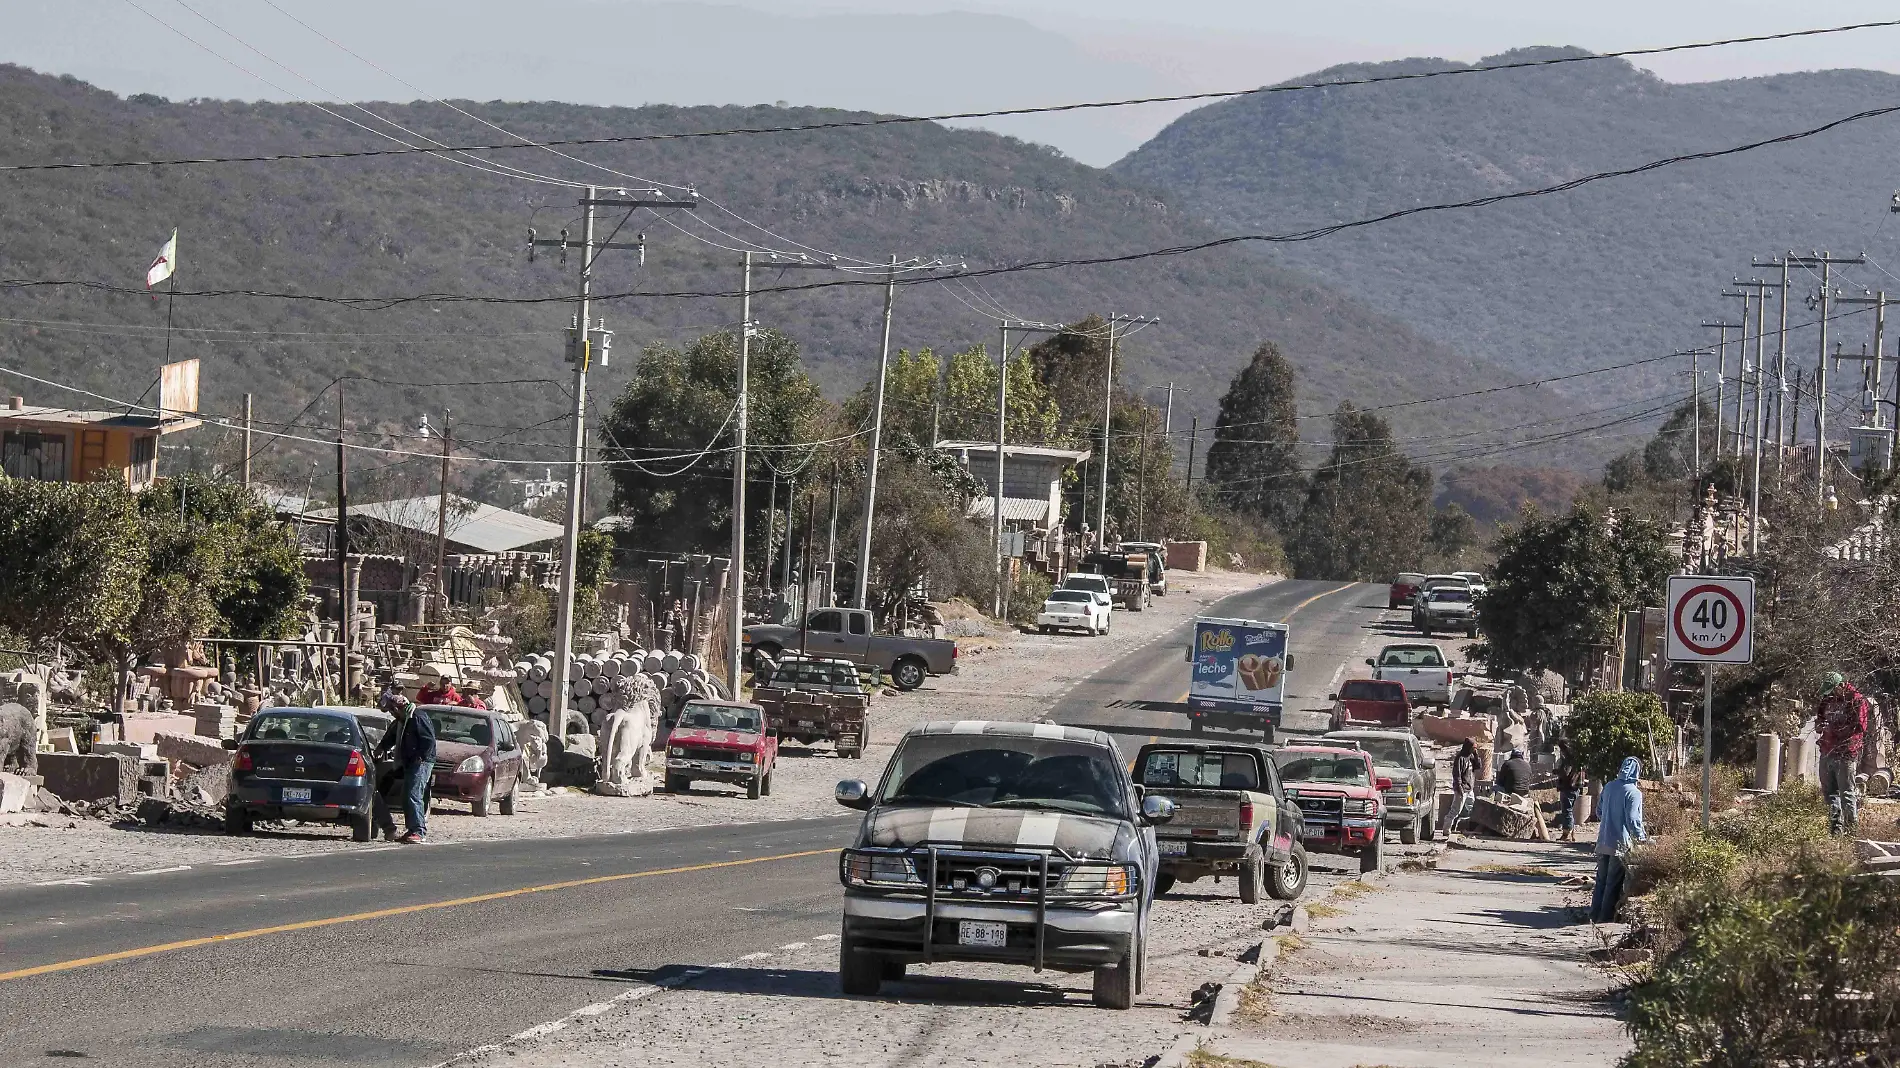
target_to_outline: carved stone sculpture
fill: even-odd
[[[32,712],[24,705],[14,702],[0,704],[0,771],[11,767],[16,768],[23,774],[29,776],[37,775],[38,725]]]

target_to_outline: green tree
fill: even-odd
[[[605,624],[601,606],[601,593],[612,572],[614,544],[611,536],[599,530],[588,529],[580,532],[576,538],[575,604],[572,620],[575,633],[599,629]]]
[[[1459,504],[1451,503],[1432,512],[1427,539],[1428,548],[1435,559],[1453,568],[1464,560],[1465,555],[1477,545],[1479,540],[1476,519]]]
[[[1086,442],[1099,435],[1109,361],[1108,323],[1102,316],[1092,314],[1066,328],[1063,332],[1045,337],[1028,348],[1034,372],[1064,419],[1061,434],[1064,440],[1074,443]],[[1116,370],[1120,370],[1126,357],[1125,346],[1118,354]]]
[[[1640,759],[1646,767],[1652,764],[1652,753],[1660,753],[1666,745],[1673,743],[1674,727],[1654,693],[1598,690],[1579,696],[1563,728],[1575,758],[1597,782],[1607,782],[1616,777],[1622,760],[1632,757]]]
[[[1340,580],[1379,581],[1422,566],[1430,524],[1431,474],[1411,463],[1396,447],[1387,424],[1376,416],[1343,402],[1333,416],[1333,447],[1327,460],[1314,474],[1287,553],[1296,575]]]
[[[1282,533],[1292,531],[1306,496],[1305,480],[1299,466],[1297,417],[1292,366],[1273,342],[1267,340],[1257,348],[1249,364],[1234,377],[1228,390],[1221,398],[1213,439],[1206,456],[1206,479],[1225,504],[1239,512],[1258,516]]]
[[[1546,518],[1532,514],[1500,535],[1488,588],[1478,606],[1488,643],[1486,656],[1494,673],[1502,670],[1554,668],[1574,676],[1582,655],[1613,640],[1622,611],[1659,603],[1673,564],[1660,525],[1645,519],[1620,515],[1614,518],[1581,504],[1565,515]]]
[[[110,483],[54,483],[0,478],[0,623],[35,644],[62,642],[100,657],[122,644],[140,604],[140,587],[149,553],[134,497]]]
[[[1717,422],[1715,410],[1711,403],[1703,401],[1700,406],[1700,434],[1697,433],[1697,403],[1692,400],[1677,407],[1641,451],[1641,467],[1650,480],[1673,481],[1691,478],[1698,470],[1707,471],[1716,457],[1715,427]],[[1695,448],[1700,437],[1701,455],[1698,461]]]

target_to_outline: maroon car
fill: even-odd
[[[508,721],[498,712],[460,706],[428,705],[419,706],[433,724],[437,742],[431,796],[436,799],[468,803],[474,816],[487,817],[494,806],[504,815],[514,814],[522,765],[521,749]]]
[[[1336,731],[1356,726],[1380,726],[1409,731],[1413,710],[1402,684],[1396,682],[1365,679],[1353,679],[1345,682],[1339,692],[1328,696],[1333,702],[1329,730]]]

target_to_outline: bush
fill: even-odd
[[[1686,905],[1694,918],[1683,939],[1631,993],[1628,1028],[1636,1044],[1624,1068],[1752,1068],[1763,1065],[1891,1065],[1900,1036],[1900,880],[1857,873],[1849,865],[1806,849],[1796,852],[1789,870],[1758,874],[1736,889],[1718,881],[1707,881]]]
[[[1605,783],[1615,778],[1622,759],[1636,756],[1647,766],[1651,764],[1652,740],[1657,751],[1674,738],[1674,727],[1654,694],[1642,692],[1593,691],[1577,699],[1565,724],[1565,735],[1571,742],[1575,756],[1593,778]]]
[[[1053,589],[1053,582],[1048,576],[1039,571],[1024,569],[1018,576],[1006,606],[1006,616],[1011,623],[1031,626]]]

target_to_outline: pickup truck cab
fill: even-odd
[[[744,628],[741,639],[748,652],[757,651],[775,659],[784,651],[798,651],[817,657],[840,658],[857,664],[877,667],[888,673],[900,690],[915,690],[930,676],[951,674],[957,670],[958,645],[952,640],[906,637],[873,633],[871,614],[866,610],[834,607],[815,609],[808,614],[803,625],[755,625]]]
[[[1154,825],[1170,821],[1175,807],[1165,797],[1140,797],[1113,739],[1099,731],[1035,723],[960,721],[926,723],[903,736],[875,790],[859,780],[840,781],[835,792],[839,804],[866,812],[854,841],[839,858],[844,900],[839,950],[841,987],[847,996],[874,996],[884,981],[899,980],[910,963],[978,961],[1093,974],[1093,1000],[1102,1007],[1127,1010],[1140,990],[1150,910],[1159,870]]]
[[[1305,847],[1310,851],[1358,857],[1361,873],[1377,871],[1383,864],[1384,813],[1383,791],[1391,786],[1391,780],[1375,775],[1370,755],[1345,743],[1287,746],[1274,753],[1286,794],[1301,808]]]
[[[1429,638],[1435,632],[1462,632],[1468,637],[1475,637],[1478,629],[1474,595],[1469,587],[1442,586],[1424,592],[1414,613],[1414,620],[1423,635]]]
[[[1449,704],[1454,680],[1453,664],[1447,660],[1439,647],[1431,644],[1394,644],[1383,647],[1376,657],[1367,659],[1366,663],[1373,668],[1372,679],[1380,681],[1396,681],[1402,685],[1409,699],[1415,704]]]
[[[1375,774],[1391,780],[1392,785],[1384,791],[1386,828],[1399,831],[1401,843],[1409,845],[1433,839],[1437,794],[1436,762],[1432,752],[1407,730],[1336,730],[1325,735],[1321,740],[1356,745],[1372,758]]]
[[[1368,679],[1352,679],[1344,682],[1339,692],[1329,695],[1334,704],[1331,713],[1329,730],[1337,731],[1359,726],[1393,727],[1402,730],[1409,730],[1413,709],[1403,685],[1397,682]]]
[[[1301,896],[1308,878],[1299,807],[1286,799],[1274,764],[1265,748],[1244,743],[1168,743],[1146,744],[1136,756],[1134,779],[1145,797],[1165,797],[1175,805],[1175,817],[1155,832],[1161,861],[1156,894],[1167,894],[1177,881],[1193,882],[1205,876],[1236,875],[1242,903],[1258,903],[1262,890],[1275,899],[1292,900]]]
[[[766,727],[762,707],[753,703],[697,700],[687,703],[668,737],[664,782],[668,793],[684,793],[693,781],[716,781],[744,786],[751,800],[770,794],[778,749],[777,732]]]

